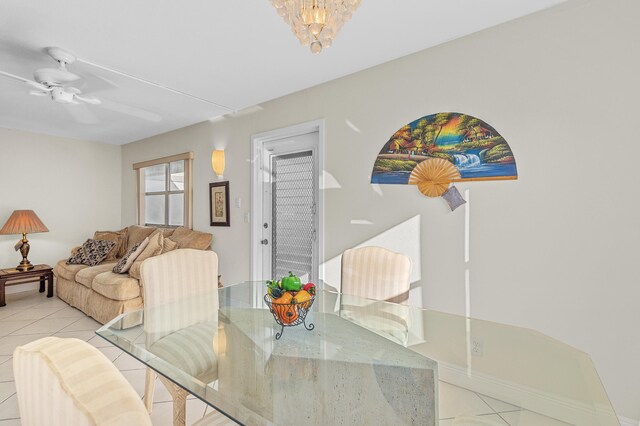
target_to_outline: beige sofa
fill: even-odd
[[[79,309],[99,322],[103,324],[120,314],[129,311],[142,309],[143,305],[142,292],[139,282],[140,261],[133,264],[129,273],[123,274],[113,273],[112,269],[117,262],[118,258],[104,261],[96,266],[90,266],[79,264],[67,264],[65,259],[58,262],[53,271],[56,278],[56,293],[58,297],[70,305]],[[161,230],[163,236],[177,243],[177,249],[188,248],[204,250],[209,249],[212,241],[212,234],[195,231],[184,228],[167,228]],[[148,237],[159,228],[138,226],[134,225],[120,231],[123,236],[120,255],[129,248]]]

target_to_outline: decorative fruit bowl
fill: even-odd
[[[315,297],[315,285],[311,283],[302,286],[299,279],[290,272],[288,276],[279,281],[267,281],[268,291],[264,296],[264,300],[275,320],[277,324],[281,325],[281,330],[275,336],[276,340],[281,338],[285,327],[297,326],[303,324],[306,330],[314,330],[314,324],[310,323],[306,324],[306,317],[313,304]]]

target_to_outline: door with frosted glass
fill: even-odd
[[[318,132],[306,134],[265,143],[263,156],[264,180],[262,238],[262,259],[264,279],[279,279],[291,272],[310,281],[318,280],[318,255],[319,251],[317,233],[318,226],[317,201],[319,191],[318,172]]]

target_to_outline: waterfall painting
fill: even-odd
[[[371,178],[371,183],[380,184],[408,184],[411,173],[418,164],[428,159],[445,159],[458,169],[460,177],[450,181],[457,182],[479,180],[502,180],[517,179],[517,170],[514,156],[505,139],[491,126],[482,120],[466,114],[451,112],[442,112],[420,118],[402,127],[391,136],[377,156]]]

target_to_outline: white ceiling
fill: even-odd
[[[335,40],[333,46],[314,56],[300,44],[267,0],[2,0],[0,11],[0,70],[32,79],[34,69],[56,65],[42,50],[48,46],[59,46],[76,54],[80,60],[68,68],[85,78],[76,87],[104,101],[102,106],[57,104],[45,97],[28,96],[29,88],[15,80],[0,76],[0,126],[85,140],[122,144],[189,125],[245,108],[398,58],[406,55],[554,5],[564,0],[365,0]],[[176,90],[169,90],[131,78],[127,74]],[[99,68],[91,64],[101,65],[118,73]]]

